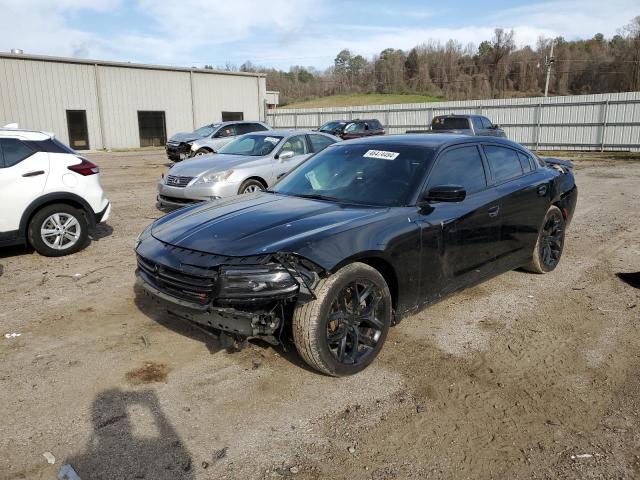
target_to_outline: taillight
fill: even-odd
[[[99,167],[91,162],[81,157],[77,157],[81,159],[81,163],[73,165],[67,167],[68,169],[77,173],[84,176],[87,176],[99,173]]]

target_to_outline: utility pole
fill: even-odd
[[[550,55],[547,57],[545,57],[545,64],[547,68],[545,87],[544,97],[548,97],[548,92],[551,70],[551,66],[552,68],[553,63],[555,63],[555,58],[553,57],[553,53],[554,45],[555,41],[552,41],[551,46]]]

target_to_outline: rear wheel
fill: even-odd
[[[555,269],[559,262],[563,251],[565,231],[565,220],[559,208],[555,206],[551,206],[546,214],[541,228],[538,237],[531,261],[524,269],[536,273],[546,273]]]
[[[239,189],[238,194],[247,194],[265,190],[265,187],[263,183],[256,179],[248,179],[242,183]]]
[[[301,356],[308,365],[317,370],[331,376],[344,376],[354,374],[366,368],[376,357],[382,348],[391,323],[392,313],[392,305],[390,291],[383,277],[377,270],[363,263],[354,263],[344,267],[333,275],[321,281],[315,292],[317,299],[296,308],[293,318],[293,334],[296,347]]]
[[[35,214],[31,220],[28,230],[28,238],[30,243],[36,251],[42,255],[51,257],[67,255],[77,252],[86,246],[88,238],[88,224],[85,214],[80,210],[65,204],[55,204],[44,207]]]

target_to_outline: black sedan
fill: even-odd
[[[302,358],[313,368],[333,376],[353,374],[365,368],[379,354],[390,326],[405,316],[460,290],[519,266],[539,274],[554,270],[561,257],[566,229],[576,205],[577,191],[570,161],[541,159],[517,143],[501,138],[443,135],[401,135],[353,140],[332,145],[294,169],[269,191],[228,198],[179,210],[154,222],[141,235],[136,248],[138,265],[137,274],[144,291],[174,313],[235,341],[260,336],[275,343],[291,336]]]

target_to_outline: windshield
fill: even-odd
[[[194,131],[194,134],[199,135],[197,136],[203,137],[211,135],[215,130],[219,124],[213,124],[211,125],[206,125],[201,127]]]
[[[380,206],[400,206],[408,204],[423,180],[433,158],[433,150],[425,147],[400,145],[376,145],[376,147],[385,150],[373,149],[371,145],[345,145],[333,144],[298,167],[276,184],[272,191],[281,194],[305,197],[320,198],[342,202]]]
[[[338,130],[341,130],[342,128],[346,123],[347,122],[332,121],[326,123],[320,127],[319,131],[327,132],[331,133]]]
[[[436,117],[432,123],[432,130],[448,130],[469,129],[469,120],[465,118],[447,117]]]
[[[247,134],[240,137],[219,149],[218,153],[225,154],[254,156],[262,156],[270,154],[283,138],[282,136],[272,136]]]

